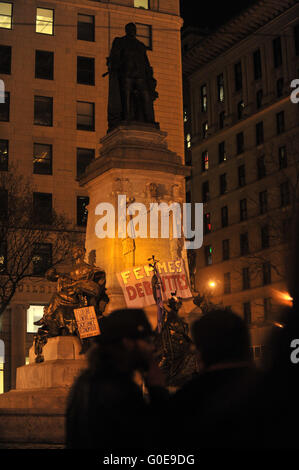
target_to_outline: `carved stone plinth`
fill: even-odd
[[[62,337],[50,338],[43,351],[45,362],[35,364],[33,347],[30,351],[30,363],[17,369],[16,389],[0,395],[0,448],[63,448],[65,440],[65,412],[66,402],[71,386],[78,375],[86,366],[86,358],[78,353],[82,349],[79,339],[75,337]]]

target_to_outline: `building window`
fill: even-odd
[[[244,320],[247,325],[249,325],[251,322],[251,306],[250,302],[245,302],[247,303],[243,303],[243,310]]]
[[[272,299],[270,298],[264,298],[264,321],[265,321],[269,320],[271,316],[272,304]]]
[[[53,97],[35,96],[34,99],[34,123],[35,125],[46,126],[52,126],[53,124]]]
[[[32,261],[33,265],[33,275],[37,275],[39,276],[44,275],[47,270],[51,267],[52,263],[52,245],[49,243],[38,243],[34,244]]]
[[[274,63],[274,67],[277,68],[281,66],[282,64],[282,52],[281,39],[282,38],[278,37],[273,40],[273,49]]]
[[[245,133],[241,132],[236,135],[237,152],[237,156],[238,155],[244,152],[244,134]]]
[[[256,103],[257,109],[260,109],[262,107],[263,97],[263,90],[261,89],[257,91],[256,96]]]
[[[266,226],[261,227],[261,247],[262,249],[266,249],[269,248],[269,229],[268,225],[264,225]]]
[[[244,290],[250,289],[250,272],[248,267],[242,269],[242,273],[243,289]]]
[[[8,167],[9,149],[9,142],[8,140],[0,139],[0,171],[8,171]]]
[[[223,206],[221,209],[221,222],[222,228],[227,227],[228,225],[228,208],[227,206]]]
[[[35,174],[39,174],[52,175],[52,145],[35,143],[34,145],[33,162],[33,171]]]
[[[240,221],[241,221],[247,220],[247,201],[244,197],[244,199],[240,200]]]
[[[208,125],[208,121],[205,121],[202,125],[202,133],[203,139],[207,138],[208,134],[208,130],[209,126]]]
[[[6,272],[5,271],[7,267],[7,244],[5,240],[1,240],[0,243],[0,273]],[[0,213],[0,219],[1,217],[1,211]],[[1,194],[0,197],[1,199]]]
[[[240,252],[241,256],[245,256],[249,254],[249,245],[248,232],[246,232],[240,234]]]
[[[191,203],[191,191],[189,190],[187,191],[186,192],[186,203]]]
[[[77,57],[77,83],[82,84],[90,85],[94,85],[95,83],[95,62],[94,58],[82,57]]]
[[[33,215],[35,224],[39,224],[52,225],[52,194],[47,193],[33,192]]]
[[[8,191],[5,189],[0,188],[0,220],[3,219],[1,220],[7,219],[8,215]]]
[[[263,121],[256,123],[256,145],[258,146],[264,143],[264,132]]]
[[[36,32],[39,33],[49,35],[53,35],[54,31],[54,10],[50,9],[41,8],[37,8],[36,11]]]
[[[294,36],[295,46],[295,50],[297,57],[299,54],[299,24],[297,24],[294,28]]]
[[[281,207],[284,207],[290,204],[290,198],[289,185],[288,180],[280,185],[280,193],[281,203]]]
[[[281,77],[277,80],[276,85],[276,91],[277,97],[281,97],[283,96],[284,84],[284,79],[285,78]]]
[[[54,76],[54,53],[50,51],[46,51],[36,50],[35,63],[35,78],[53,80]]]
[[[85,227],[87,224],[88,212],[87,207],[89,203],[89,197],[82,196],[78,196],[77,199],[77,225]]]
[[[9,121],[10,117],[10,94],[9,92],[5,92],[5,96],[4,103],[0,103],[0,121],[7,122]]]
[[[266,176],[266,172],[265,159],[264,155],[263,155],[257,158],[257,178],[260,179],[264,178]]]
[[[4,373],[5,355],[5,347],[4,342],[1,338],[0,340],[0,394],[4,393]]]
[[[241,62],[237,62],[234,67],[235,81],[235,91],[237,91],[241,90],[243,85],[242,82],[242,66]]]
[[[77,104],[77,130],[93,131],[95,130],[94,115],[94,103],[84,102],[78,101]]]
[[[224,77],[223,73],[222,73],[217,76],[217,98],[219,102],[224,102]]]
[[[239,187],[244,187],[246,184],[246,178],[245,165],[243,164],[238,167],[238,179]]]
[[[90,15],[78,14],[77,33],[77,39],[80,40],[95,42],[95,20],[94,16]]]
[[[149,9],[150,8],[149,1],[150,0],[134,0],[134,7],[137,8]]]
[[[142,42],[146,47],[147,49],[152,50],[152,26],[147,24],[135,23],[136,25],[136,38]]]
[[[257,80],[261,79],[262,77],[262,68],[261,55],[260,48],[253,53],[254,71],[254,79]]]
[[[223,261],[228,260],[230,257],[230,240],[228,239],[224,239],[226,240],[222,240],[222,255]]]
[[[224,128],[225,116],[225,111],[223,111],[219,113],[219,129],[223,129]]]
[[[245,104],[243,100],[239,102],[237,108],[238,120],[241,120],[244,116],[244,114]]]
[[[287,168],[288,163],[287,160],[287,153],[286,146],[283,146],[279,147],[278,151],[279,169],[283,169]]]
[[[202,202],[204,203],[208,202],[210,198],[209,191],[209,183],[210,182],[206,181],[202,184]]]
[[[207,99],[208,101],[207,94],[207,86],[205,83],[201,88],[201,111],[203,112],[207,112]]]
[[[270,262],[264,262],[262,266],[262,273],[263,285],[267,285],[271,283],[271,266]]]
[[[0,2],[0,28],[9,29],[13,28],[12,27],[12,3],[2,2]]]
[[[189,149],[190,149],[192,145],[191,142],[191,135],[189,132],[186,136],[186,148]]]
[[[11,74],[11,46],[7,46],[1,45],[0,48],[0,74]]]
[[[42,305],[30,305],[30,306],[27,311],[27,333],[36,333],[39,327],[40,326],[34,325],[34,321],[35,322],[39,320],[43,317],[44,310],[44,306]]]
[[[285,131],[285,124],[284,111],[282,111],[276,114],[277,134],[279,135]]]
[[[224,273],[224,294],[230,294],[231,292],[231,274],[229,271],[228,273]]]
[[[281,239],[283,243],[285,243],[289,242],[291,233],[292,233],[292,220],[289,218],[287,218],[282,220],[281,229]]]
[[[225,142],[221,142],[220,144],[219,142],[218,149],[219,163],[226,161],[226,155],[225,146]]]
[[[95,159],[95,149],[77,148],[77,178],[79,178],[84,174],[85,170],[90,163]]]
[[[268,199],[267,190],[265,190],[260,192],[259,193],[259,205],[260,213],[261,215],[266,213],[268,209]]]
[[[210,213],[206,213],[204,216],[204,234],[207,234],[211,232],[211,215]]]
[[[205,265],[207,266],[212,265],[212,246],[210,245],[206,246],[205,247]]]
[[[206,150],[202,152],[202,172],[208,171],[209,167],[209,157],[208,150]]]
[[[222,195],[226,193],[227,191],[227,184],[226,173],[222,174],[221,174],[219,178],[220,186],[220,195]]]

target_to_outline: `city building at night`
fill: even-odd
[[[254,356],[259,357],[262,351],[264,334],[269,321],[273,320],[278,307],[284,302],[290,302],[285,281],[285,256],[294,198],[298,190],[298,144],[299,116],[297,100],[291,100],[291,82],[299,76],[299,7],[296,1],[283,0],[279,1],[261,0],[209,35],[205,35],[198,31],[196,40],[194,31],[184,33],[182,44],[183,59],[185,147],[186,160],[192,167],[192,176],[187,181],[187,200],[204,203],[204,246],[196,252],[196,287],[199,292],[212,294],[213,301],[223,303],[244,317],[251,329]]]
[[[86,207],[89,201],[87,191],[79,185],[78,180],[86,168],[99,155],[100,139],[107,134],[107,111],[108,81],[106,60],[115,37],[124,35],[124,26],[130,22],[135,22],[137,29],[137,38],[146,44],[149,59],[154,71],[159,97],[155,104],[155,114],[162,130],[167,132],[167,140],[169,149],[179,155],[184,155],[184,139],[182,93],[181,44],[180,30],[182,25],[178,0],[120,0],[116,1],[84,0],[49,1],[20,0],[0,2],[0,77],[5,87],[5,103],[0,105],[0,171],[6,172],[15,167],[21,168],[22,174],[31,180],[35,210],[40,213],[51,214],[52,208],[59,214],[66,214],[72,222],[74,232],[84,240],[86,221]],[[11,304],[0,320],[0,393],[15,387],[16,368],[25,364],[37,328],[33,323],[43,315],[43,309],[56,289],[54,284],[42,279],[41,274],[51,262],[51,246],[45,245],[37,247],[32,279],[28,278],[20,284]],[[5,252],[1,249],[0,263],[5,264]]]

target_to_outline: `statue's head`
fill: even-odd
[[[127,36],[132,37],[136,37],[137,30],[136,27],[135,23],[128,23],[125,27],[125,29]]]
[[[85,251],[86,251],[84,247],[76,246],[75,246],[72,251],[73,258],[76,260],[77,259],[81,259],[83,260],[85,256]]]

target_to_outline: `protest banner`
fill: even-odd
[[[153,268],[148,265],[133,267],[116,275],[123,292],[127,307],[134,308],[142,308],[156,303],[153,296],[151,281],[153,274]],[[162,286],[162,296],[164,302],[171,297],[171,292],[176,292],[177,297],[186,298],[191,298],[192,296],[189,286],[188,279],[185,269],[183,259],[173,261],[165,261],[156,263],[161,278]]]
[[[82,339],[90,337],[97,336],[100,334],[100,330],[99,326],[94,307],[90,305],[89,307],[85,307],[74,309],[74,313],[80,337]]]

